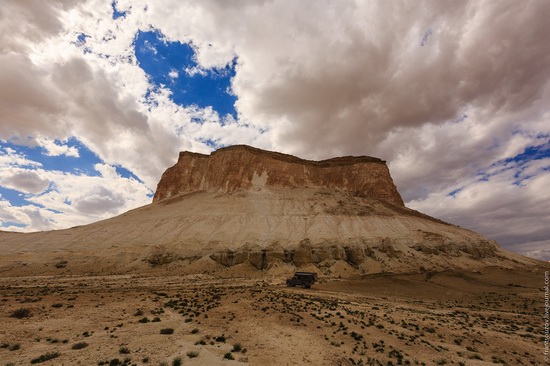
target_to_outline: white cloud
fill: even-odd
[[[25,193],[38,194],[44,191],[49,186],[49,181],[41,177],[36,171],[17,168],[11,168],[3,171],[0,177],[0,185],[12,189]]]
[[[41,166],[41,164],[26,158],[24,155],[17,152],[13,149],[8,147],[0,151],[0,167],[3,170],[12,167],[37,167]],[[0,144],[2,141],[0,139]]]
[[[65,144],[60,143],[56,143],[56,141],[53,141],[47,138],[36,138],[39,144],[46,149],[46,155],[51,156],[60,156],[62,155],[79,158],[79,152],[77,148],[73,146],[69,146]]]
[[[142,206],[150,202],[148,195],[152,193],[145,185],[132,178],[125,178],[119,175],[114,167],[104,164],[97,164],[96,169],[102,174],[98,176],[78,175],[56,171],[46,171],[42,169],[27,170],[18,168],[13,171],[2,170],[0,174],[0,185],[25,193],[23,197],[26,203],[20,206],[13,206],[4,200],[0,215],[0,221],[7,222],[18,222],[28,226],[16,230],[26,231],[64,228],[89,223],[117,215],[136,207]]]
[[[23,216],[19,210],[14,210],[11,205],[9,201],[5,199],[0,195],[0,222],[14,222],[21,221],[23,218],[24,220]]]
[[[179,77],[179,72],[178,74],[177,70],[172,69],[169,73],[168,75],[171,79],[175,79]]]
[[[96,187],[77,198],[73,204],[77,211],[87,215],[95,215],[108,213],[109,214],[114,214],[119,213],[120,207],[124,205],[125,197],[102,186],[96,186]]]
[[[188,75],[192,77],[196,75],[204,76],[208,75],[207,74],[206,70],[202,67],[198,66],[194,66],[192,67],[188,67],[185,69],[185,73]]]

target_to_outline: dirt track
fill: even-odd
[[[238,278],[220,279],[204,277],[130,276],[90,277],[37,277],[0,279],[0,317],[3,325],[0,331],[0,364],[28,365],[34,359],[44,355],[59,356],[43,363],[47,365],[88,365],[125,363],[139,365],[170,365],[180,356],[184,364],[207,365],[223,364],[282,365],[351,365],[355,364],[468,365],[500,364],[515,365],[543,365],[542,314],[544,273],[518,272],[496,269],[486,269],[479,273],[450,272],[394,275],[374,275],[347,280],[321,281],[310,290],[283,287],[281,278]],[[30,309],[30,317],[12,318],[14,310]],[[161,329],[173,329],[173,334],[161,334]]]

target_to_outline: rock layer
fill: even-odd
[[[65,230],[24,234],[0,232],[0,276],[49,274],[128,273],[163,270],[185,273],[236,271],[240,268],[291,272],[297,268],[323,271],[326,275],[338,275],[342,269],[347,273],[402,272],[453,269],[476,269],[486,266],[516,267],[533,265],[535,261],[502,250],[496,243],[474,232],[452,225],[405,207],[384,162],[371,157],[343,157],[316,162],[243,146],[223,148],[209,155],[182,152],[177,164],[167,170],[159,183],[154,202],[111,219]]]
[[[377,158],[362,156],[356,157],[350,156],[318,161],[305,160],[289,155],[267,151],[243,145],[237,145],[217,150],[210,155],[205,155],[186,151],[180,153],[178,162],[164,173],[158,185],[153,201],[156,202],[179,195],[200,191],[214,191],[228,193],[241,189],[249,189],[255,186],[298,188],[322,187],[342,190],[357,195],[384,200],[395,205],[404,206],[403,201],[394,184],[385,162]]]

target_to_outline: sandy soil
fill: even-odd
[[[205,276],[129,276],[0,278],[0,365],[26,365],[44,360],[43,365],[177,365],[178,356],[184,365],[225,365],[240,364],[265,365],[543,365],[542,316],[544,272],[542,268],[521,272],[486,267],[478,272],[448,272],[392,275],[386,274],[370,275],[342,280],[322,279],[310,289],[287,288],[283,284],[285,273],[278,276],[247,278],[217,278]]]

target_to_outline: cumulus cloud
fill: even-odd
[[[516,251],[528,252],[533,250],[527,247],[523,248],[523,243],[535,242],[549,244],[550,228],[539,223],[550,221],[550,213],[547,208],[550,197],[548,190],[544,189],[550,182],[550,174],[538,174],[531,177],[525,176],[525,180],[518,182],[517,169],[511,169],[504,164],[496,172],[492,172],[489,178],[476,180],[458,188],[456,193],[451,195],[450,192],[432,192],[425,198],[408,202],[411,207],[424,212],[429,211],[435,216],[451,222],[459,223],[465,227],[474,228],[497,240],[502,244]],[[550,165],[550,158],[545,160],[526,165]]]
[[[12,227],[13,230],[22,231],[42,230],[64,228],[93,222],[111,217],[137,207],[142,206],[150,202],[151,191],[142,183],[133,178],[124,178],[117,172],[115,167],[105,164],[97,164],[96,169],[100,174],[95,176],[74,174],[52,170],[46,170],[39,168],[13,168],[11,176],[3,171],[0,175],[0,185],[21,192],[23,201],[20,205],[14,205],[4,199],[0,200],[0,220],[4,223],[19,223],[20,227]]]
[[[112,192],[104,187],[93,187],[95,188],[88,192],[84,196],[77,197],[73,205],[79,212],[86,214],[90,214],[94,215],[108,213],[112,214],[114,213],[118,213],[119,209],[124,203],[124,197],[119,193]]]
[[[77,148],[73,146],[67,146],[66,144],[58,143],[47,138],[40,139],[39,137],[38,141],[41,146],[44,147],[48,156],[58,156],[62,155],[79,158],[79,153]]]
[[[34,171],[19,169],[12,169],[9,171],[5,171],[0,177],[0,185],[26,193],[38,194],[44,191],[49,186],[49,181],[41,177]]]
[[[13,223],[19,221],[18,215],[19,211],[16,211],[12,210],[12,206],[11,206],[10,202],[0,196],[0,220],[3,222],[9,223]]]
[[[4,3],[0,10],[0,16],[3,20],[0,26],[0,53],[7,53],[10,51],[19,52],[24,51],[31,45],[39,42],[61,31],[63,27],[61,16],[63,11],[70,9],[73,6],[74,2],[67,0],[55,0],[44,2],[36,2],[24,0]]]
[[[179,149],[207,152],[215,145],[245,143],[311,158],[326,158],[338,155],[373,155],[387,160],[397,185],[408,205],[427,213],[482,232],[513,250],[546,259],[549,233],[542,223],[549,216],[548,161],[544,157],[516,159],[547,143],[550,135],[548,104],[550,97],[550,46],[548,42],[550,2],[544,0],[518,1],[382,1],[376,2],[260,1],[254,2],[117,0],[116,9],[125,15],[112,20],[112,1],[92,0],[77,2],[59,0],[46,2],[11,1],[0,9],[0,61],[0,138],[20,144],[42,146],[50,156],[78,156],[64,141],[74,136],[97,155],[103,164],[96,166],[99,176],[79,176],[43,170],[38,163],[12,150],[0,154],[0,162],[16,158],[19,163],[1,171],[1,184],[29,194],[43,218],[59,227],[77,221],[59,217],[58,210],[87,222],[146,201],[147,193],[154,188],[163,170],[175,162]],[[194,45],[196,67],[169,71],[171,80],[203,75],[210,69],[236,64],[230,90],[236,97],[236,117],[220,117],[215,109],[174,104],[169,87],[154,85],[136,61],[133,46],[138,31],[159,30],[167,42],[178,41]],[[135,174],[143,183],[120,177],[112,167],[121,166]],[[28,215],[25,222],[42,229],[46,223]],[[25,211],[14,206],[2,206],[12,217]],[[70,193],[82,184],[86,187],[81,197]],[[134,193],[142,196],[129,203]]]
[[[22,154],[15,151],[14,149],[8,147],[0,150],[0,167],[3,171],[8,168],[15,167],[38,167],[42,165],[38,162],[34,161],[27,158]]]

